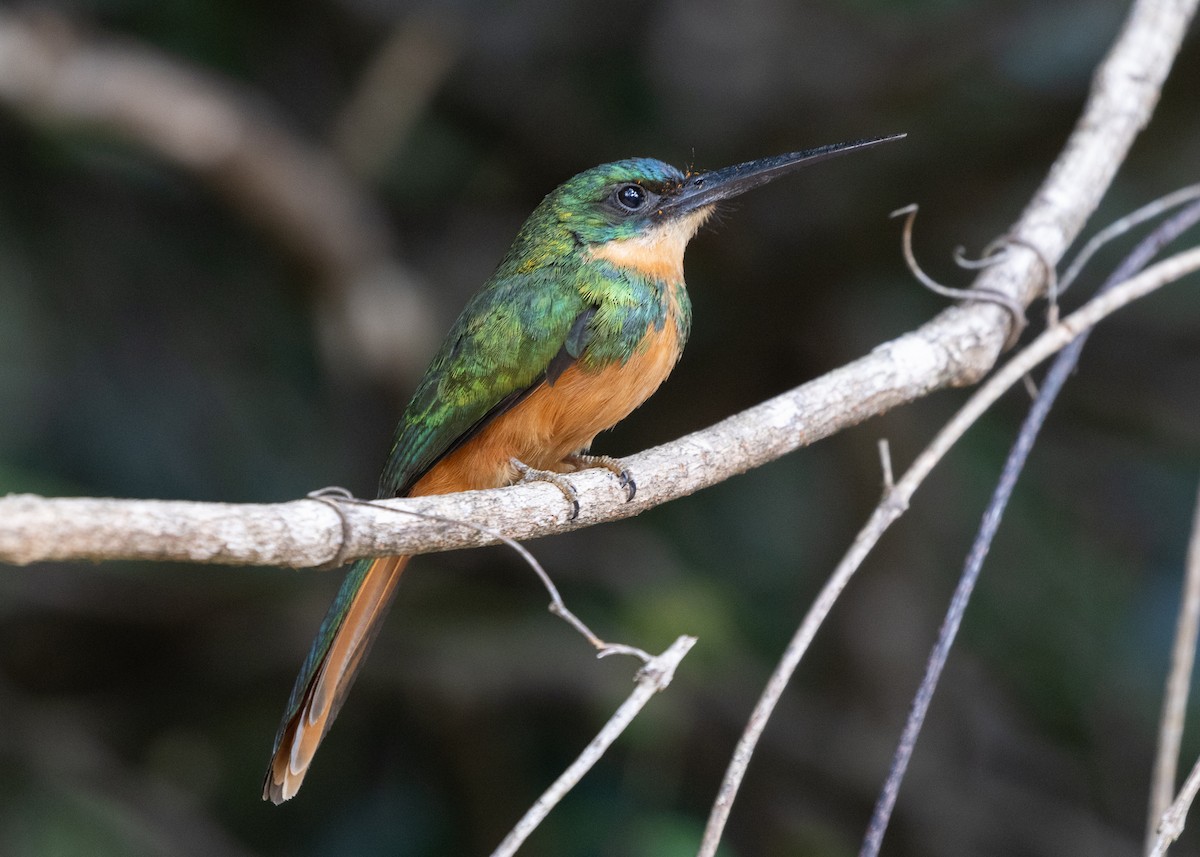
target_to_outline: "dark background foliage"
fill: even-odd
[[[438,317],[425,352],[496,262],[524,217],[556,183],[592,164],[638,154],[702,167],[903,129],[908,141],[823,165],[740,199],[694,241],[686,263],[696,316],[694,337],[677,372],[653,400],[597,445],[603,453],[624,454],[701,427],[834,367],[931,317],[942,304],[905,274],[889,210],[918,201],[917,252],[940,280],[967,283],[949,259],[956,244],[976,253],[1014,218],[1063,142],[1126,8],[1113,0],[721,2],[398,3],[381,0],[250,4],[231,0],[93,0],[55,7],[91,31],[132,39],[235,83],[300,137],[324,146],[362,73],[394,28],[420,28],[447,68],[407,132],[358,183],[385,210],[398,255],[420,278]],[[3,568],[0,586],[0,855],[486,854],[628,693],[631,661],[594,661],[586,644],[551,616],[532,574],[502,550],[420,557],[406,578],[387,627],[299,797],[279,809],[258,800],[261,774],[289,685],[338,582],[338,573],[118,563]],[[205,181],[119,135],[38,118],[4,105],[0,110],[0,491],[241,501],[278,501],[332,483],[369,495],[418,365],[398,385],[326,356],[313,273]],[[1157,711],[1195,487],[1200,436],[1200,299],[1182,284],[1118,315],[1096,333],[1017,490],[901,797],[885,854],[1130,854],[1141,837]],[[967,394],[952,390],[636,519],[532,544],[574,608],[602,634],[659,651],[681,632],[701,638],[675,681],[526,846],[532,855],[692,855],[725,763],[763,681],[810,599],[879,495],[878,437],[887,436],[901,468]],[[1016,392],[985,418],[943,465],[847,592],[769,726],[731,819],[727,855],[853,854],[960,563],[1027,399]],[[1151,125],[1109,194],[1097,224],[1198,177],[1200,48],[1192,36]],[[1066,302],[1078,303],[1116,256],[1109,252]],[[1185,760],[1200,749],[1189,729]]]

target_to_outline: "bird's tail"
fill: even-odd
[[[273,755],[265,778],[263,798],[277,804],[289,799],[298,791],[318,746],[333,722],[381,625],[394,594],[396,585],[410,557],[400,556],[358,560],[349,571],[335,600],[325,618],[297,679],[276,737]]]

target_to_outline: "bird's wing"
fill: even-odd
[[[597,310],[575,289],[537,281],[538,273],[494,279],[468,303],[433,360],[401,420],[380,485],[380,496],[403,496],[440,459],[466,441],[497,416],[512,407],[545,380],[553,383],[563,371],[580,357],[588,342],[589,322]]]

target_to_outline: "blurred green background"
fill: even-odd
[[[841,140],[906,130],[907,141],[823,165],[741,198],[693,242],[687,263],[696,327],[685,358],[663,390],[596,446],[619,456],[699,428],[848,361],[933,316],[942,304],[905,274],[890,210],[918,201],[917,253],[936,278],[965,285],[949,254],[959,244],[975,254],[1014,219],[1064,140],[1126,9],[1115,0],[860,0],[712,2],[402,3],[377,0],[247,4],[233,0],[93,0],[0,14],[0,492],[274,502],[332,483],[372,495],[395,420],[442,331],[495,264],[526,214],[557,183],[592,164],[638,154],[705,168]],[[121,563],[4,567],[0,581],[0,855],[435,855],[488,853],[629,692],[632,661],[595,661],[585,643],[545,611],[545,593],[509,552],[491,549],[419,558],[406,577],[386,630],[298,797],[279,809],[259,801],[260,779],[289,686],[338,583],[339,573]],[[1158,707],[1196,483],[1200,428],[1200,296],[1179,284],[1110,320],[1094,337],[1017,490],[905,784],[885,855],[1133,854],[1140,845]],[[944,392],[751,473],[631,520],[530,544],[576,611],[604,636],[659,651],[682,632],[701,638],[675,680],[529,842],[523,855],[692,855],[734,742],[767,675],[810,600],[879,496],[878,438],[887,437],[901,469],[968,393]],[[1015,391],[945,461],[845,594],[769,726],[732,815],[725,855],[853,855],[968,543],[1028,399]],[[177,68],[269,128],[248,171],[221,160],[255,134],[175,97],[154,108],[190,123],[175,144],[195,160],[166,155],[136,116],[110,121],[97,101],[49,103],[50,67],[12,58],[31,48],[65,63],[98,47],[137,59],[144,79],[105,78],[104,63],[74,67],[77,77],[145,106]],[[1200,176],[1200,41],[1192,33],[1159,107],[1092,227]],[[296,209],[332,223],[328,248],[246,189],[272,167],[285,171]],[[1113,249],[1065,300],[1077,305],[1119,255]],[[1200,751],[1200,731],[1187,729],[1185,765]],[[1200,853],[1191,829],[1173,853]]]

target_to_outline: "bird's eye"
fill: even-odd
[[[629,184],[620,187],[615,192],[614,197],[619,206],[625,210],[632,212],[642,208],[647,199],[647,191],[637,184]]]

